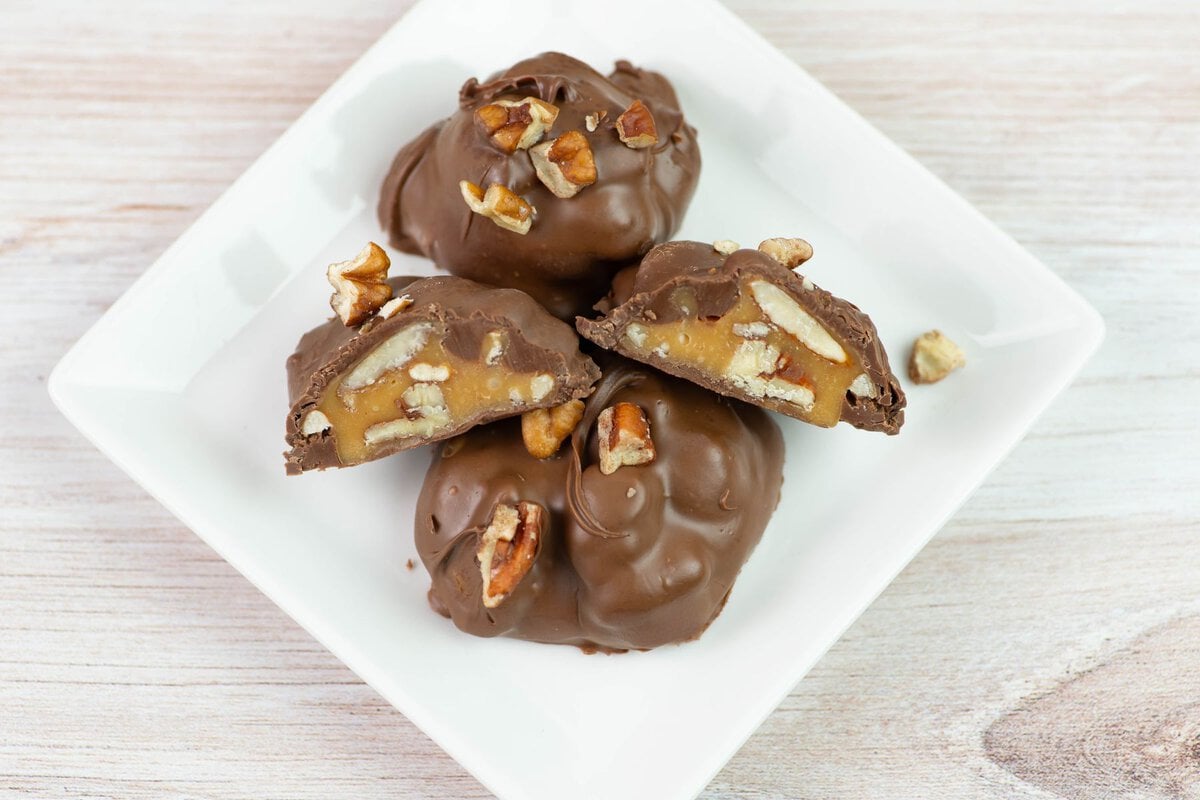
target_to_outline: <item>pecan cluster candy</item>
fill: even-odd
[[[558,53],[547,53],[520,62],[481,83],[472,78],[461,88],[458,112],[426,130],[399,152],[383,186],[378,215],[394,247],[428,257],[451,273],[486,283],[525,290],[562,320],[587,311],[606,291],[613,274],[677,231],[699,177],[700,157],[694,129],[686,123],[674,91],[664,76],[621,61],[607,77],[574,58]]]
[[[464,631],[479,636],[506,636],[606,650],[645,649],[696,638],[720,613],[743,563],[759,540],[779,498],[782,479],[783,440],[776,424],[761,409],[724,399],[697,386],[613,356],[601,356],[603,376],[579,417],[564,411],[573,429],[564,445],[547,458],[531,451],[522,425],[513,420],[480,427],[442,445],[427,474],[415,512],[416,547],[432,578],[430,602]]]
[[[382,187],[378,216],[394,247],[429,258],[453,277],[388,279],[389,256],[375,243],[327,270],[335,317],[305,334],[288,362],[290,401],[285,459],[289,473],[354,465],[426,444],[439,443],[415,509],[415,544],[431,577],[430,604],[465,632],[614,651],[645,649],[696,638],[717,617],[781,497],[783,448],[781,432],[764,408],[827,428],[841,422],[894,435],[903,425],[905,398],[870,317],[796,272],[814,256],[808,241],[773,237],[748,250],[731,240],[672,241],[697,184],[701,162],[694,129],[686,123],[673,89],[663,76],[620,60],[608,77],[561,53],[545,53],[461,88],[457,112],[427,129],[399,151]],[[915,342],[909,367],[913,382],[936,382],[964,363],[963,352],[935,330]]]

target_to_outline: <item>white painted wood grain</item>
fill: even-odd
[[[956,518],[891,586],[712,783],[706,798],[847,797],[920,798],[1199,797],[1195,680],[1181,678],[1200,656],[1200,506],[1200,35],[1200,9],[1193,3],[984,2],[738,2],[733,9],[1032,250],[1099,307],[1110,337],[1083,375]],[[67,347],[408,5],[400,0],[175,3],[6,2],[0,15],[0,419],[0,795],[40,797],[487,798],[478,784],[80,438],[47,402],[44,375]],[[1087,707],[1106,714],[1107,728],[1079,723]],[[1138,710],[1148,708],[1169,724],[1149,725]]]

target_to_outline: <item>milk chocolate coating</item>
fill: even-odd
[[[539,461],[526,452],[517,419],[482,427],[442,444],[434,456],[415,510],[415,535],[418,552],[431,576],[430,604],[465,632],[483,637],[504,636],[611,651],[643,649],[696,638],[721,611],[741,567],[757,543],[780,497],[784,445],[778,428],[764,411],[614,356],[604,356],[604,374],[575,433],[555,457]],[[549,519],[536,560],[514,591],[496,608],[486,609],[481,602],[482,580],[475,550],[497,503],[540,503]],[[651,464],[621,467],[609,476],[599,472],[595,419],[604,408],[621,401],[640,405],[648,419],[657,457]]]
[[[493,288],[450,275],[426,278],[400,277],[389,280],[397,296],[409,295],[413,305],[385,320],[373,317],[358,328],[347,327],[336,317],[304,334],[287,362],[290,408],[286,423],[286,440],[290,450],[284,454],[288,473],[345,466],[337,454],[335,430],[305,436],[301,431],[305,415],[318,404],[328,385],[354,366],[367,353],[405,327],[420,322],[433,322],[446,326],[445,348],[463,359],[479,359],[484,335],[496,330],[508,331],[508,343],[498,363],[514,372],[543,372],[555,376],[554,390],[541,401],[483,413],[457,421],[451,428],[424,439],[399,439],[380,444],[372,459],[457,435],[474,426],[533,408],[554,406],[587,395],[600,374],[594,362],[579,350],[579,339],[569,326],[549,314],[529,296],[517,290]]]
[[[716,251],[711,244],[678,240],[654,247],[639,265],[616,276],[611,294],[596,307],[606,315],[594,320],[579,318],[575,326],[584,337],[607,349],[611,349],[722,394],[750,402],[799,419],[798,409],[787,401],[750,395],[729,381],[719,380],[679,360],[654,354],[640,354],[626,347],[623,333],[630,323],[652,324],[680,320],[685,312],[670,298],[679,287],[690,287],[698,305],[691,313],[700,318],[723,316],[738,300],[743,276],[758,275],[784,290],[852,352],[876,390],[875,398],[859,397],[847,391],[840,418],[857,428],[896,434],[904,422],[905,395],[890,368],[886,352],[869,317],[852,304],[826,292],[758,250],[740,249],[727,256]]]
[[[685,122],[672,86],[662,75],[619,61],[608,79],[581,61],[559,53],[547,53],[519,62],[480,85],[473,77],[461,88],[458,112],[423,132],[399,152],[384,183],[378,213],[392,245],[407,252],[424,255],[451,273],[490,284],[523,289],[563,320],[586,311],[606,290],[612,275],[676,232],[693,193],[701,165],[695,130]],[[516,100],[532,95],[560,108],[559,116],[543,142],[575,129],[586,136],[594,155],[598,179],[571,198],[559,199],[538,180],[526,149],[507,154],[496,148],[474,122],[474,110],[498,99]],[[524,236],[501,228],[467,208],[458,186],[465,179],[485,189],[492,183],[503,184],[532,204],[537,211],[530,231]],[[637,98],[654,114],[658,143],[646,149],[631,149],[621,142],[614,126],[617,118]],[[607,112],[595,132],[586,131],[586,115]]]

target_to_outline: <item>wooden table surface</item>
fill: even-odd
[[[731,5],[762,33],[1013,235],[1090,300],[1109,323],[1103,350],[976,495],[839,642],[711,784],[705,798],[1200,798],[1200,205],[1200,6],[1193,2],[828,2],[797,4],[739,0]],[[0,795],[40,797],[475,798],[488,792],[81,438],[49,405],[44,378],[56,360],[130,284],[407,6],[403,0],[135,3],[5,1],[0,15],[0,394]]]

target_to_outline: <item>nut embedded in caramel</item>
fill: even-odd
[[[409,367],[409,375],[414,381],[439,383],[447,381],[451,375],[451,371],[448,364],[440,364],[436,365],[423,362],[418,362]]]
[[[515,588],[530,570],[539,551],[545,519],[544,509],[538,504],[521,501],[515,505],[497,504],[487,527],[480,537],[476,555],[479,563],[482,580],[482,604],[488,608],[497,608]]]
[[[418,437],[429,437],[451,425],[453,420],[444,395],[440,387],[432,383],[414,383],[403,392],[397,405],[402,409],[404,415],[395,419],[374,424],[366,428],[363,434],[363,443],[369,448],[391,440]]]
[[[807,413],[814,411],[815,397],[812,380],[798,359],[783,353],[773,345],[761,340],[747,340],[740,344],[726,370],[725,377],[744,391],[752,395],[783,400],[794,405]]]
[[[616,120],[616,127],[620,140],[627,146],[634,149],[641,149],[650,147],[657,143],[658,139],[656,123],[648,107],[640,100],[634,100],[630,105]]]
[[[306,436],[322,433],[330,429],[331,424],[327,417],[319,410],[312,410],[305,417],[301,427],[301,433]]]
[[[721,316],[710,318],[698,316],[698,299],[688,287],[676,287],[670,297],[681,318],[671,321],[642,320],[626,324],[620,340],[621,350],[669,371],[677,364],[705,373],[708,380],[720,382],[741,392],[751,402],[769,400],[787,403],[787,411],[822,426],[837,423],[845,392],[861,371],[831,334],[796,303],[790,294],[760,277],[738,280],[735,303]]]
[[[390,261],[385,251],[373,242],[369,242],[353,260],[334,263],[327,268],[327,277],[334,290],[329,304],[345,326],[354,327],[362,323],[391,298],[393,289],[386,282]]]
[[[398,443],[443,436],[464,419],[514,408],[519,411],[542,402],[560,388],[557,380],[548,372],[513,370],[484,358],[465,358],[447,348],[449,334],[442,324],[426,321],[414,321],[381,340],[326,390],[318,400],[318,408],[336,435],[339,458],[347,464],[368,460],[380,448]]]
[[[756,302],[768,319],[790,334],[811,351],[836,363],[846,363],[848,358],[844,348],[809,314],[786,292],[773,284],[763,280],[749,282],[749,288]]]

